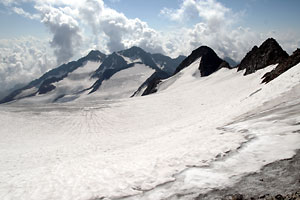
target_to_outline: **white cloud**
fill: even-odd
[[[158,34],[155,30],[150,28],[147,23],[142,21],[138,18],[132,19],[127,18],[124,14],[110,8],[105,5],[103,1],[97,0],[87,0],[84,4],[80,6],[79,11],[79,15],[83,17],[79,19],[84,23],[92,27],[94,37],[104,36],[107,40],[106,44],[107,48],[110,52],[121,50],[129,47],[133,45],[141,46],[148,50],[152,52],[156,50],[162,52],[162,48],[159,48],[159,43],[156,38]]]
[[[31,14],[25,11],[21,8],[17,7],[13,7],[12,10],[16,13],[30,19],[34,19],[36,20],[40,19],[40,16],[37,14]]]
[[[33,80],[55,66],[56,65],[55,58],[52,54],[48,44],[46,41],[31,37],[23,37],[25,38],[13,39],[0,39],[0,74],[1,92],[12,88],[18,84],[23,84]]]
[[[222,57],[228,56],[236,60],[240,60],[249,49],[258,42],[260,42],[260,37],[255,33],[249,29],[241,27],[236,27],[240,13],[235,13],[216,0],[184,0],[178,9],[171,9],[165,8],[161,10],[161,14],[165,16],[170,20],[179,22],[181,26],[188,23],[192,20],[198,22],[192,27],[181,28],[181,34],[185,36],[185,49],[189,51],[189,52],[202,45],[210,46],[212,48]]]
[[[82,39],[81,33],[78,22],[71,16],[66,14],[63,10],[56,8],[48,6],[37,6],[36,8],[40,11],[41,15],[41,22],[45,24],[50,30],[53,35],[53,38],[51,42],[51,46],[56,49],[54,52],[57,58],[57,65],[68,61],[73,57],[75,51],[77,50],[81,43]]]
[[[121,50],[135,45],[144,48],[146,51],[164,53],[174,57],[183,54],[187,55],[194,49],[202,45],[207,45],[213,48],[222,56],[229,56],[237,60],[241,59],[244,53],[252,47],[257,42],[257,38],[251,30],[243,28],[233,28],[233,24],[236,22],[238,14],[234,13],[222,4],[215,0],[184,0],[178,9],[171,9],[165,8],[160,12],[171,20],[180,22],[180,26],[166,32],[160,32],[149,27],[147,23],[142,21],[138,18],[132,19],[127,18],[124,14],[110,8],[101,0],[64,1],[52,0],[34,0],[37,9],[41,14],[43,23],[51,30],[53,35],[52,46],[57,49],[55,50],[58,62],[64,62],[71,58],[73,54],[73,50],[77,47],[77,52],[81,44],[78,41],[83,43],[87,41],[95,45],[89,45],[106,52],[111,52]],[[189,24],[190,20],[199,21],[193,27],[182,27],[183,24]]]

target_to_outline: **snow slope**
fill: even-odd
[[[232,184],[245,174],[258,170],[263,166],[276,160],[293,156],[294,150],[300,148],[299,123],[300,119],[298,109],[293,110],[294,115],[288,115],[283,119],[279,117],[282,113],[276,109],[285,104],[292,105],[299,105],[300,89],[300,64],[285,73],[267,85],[260,85],[262,75],[271,70],[274,65],[247,76],[243,76],[243,71],[238,72],[234,70],[222,69],[208,77],[198,77],[196,68],[197,62],[161,84],[158,93],[143,97],[106,101],[96,99],[87,101],[83,99],[73,103],[59,104],[40,104],[33,106],[23,106],[22,103],[2,106],[0,112],[0,199],[6,200],[15,199],[47,200],[56,199],[72,200],[103,199],[116,199],[128,197],[130,199],[161,199],[165,198],[176,199],[176,193],[184,194],[197,191],[206,192],[212,189]],[[264,117],[258,118],[253,117],[257,113],[264,113],[274,110]],[[117,78],[127,76],[127,71],[120,74],[116,74]],[[282,147],[279,154],[278,146]],[[185,199],[192,199],[188,195]]]
[[[51,103],[55,101],[59,101],[60,98],[64,96],[71,95],[72,95],[74,99],[78,98],[79,97],[81,92],[86,89],[90,87],[91,87],[96,80],[92,78],[91,79],[91,74],[98,68],[101,63],[101,62],[88,61],[82,66],[70,73],[62,80],[58,82],[53,83],[53,84],[56,88],[50,92],[45,94],[37,94],[34,96],[22,99],[19,100],[19,103]],[[21,93],[21,95],[23,95],[23,97],[26,90]],[[33,89],[28,89],[31,90]]]
[[[139,86],[155,72],[155,70],[143,64],[136,63],[131,67],[120,71],[115,74],[110,78],[108,80],[104,80],[103,82],[97,91],[89,95],[83,95],[77,100],[82,101],[101,100],[111,100],[124,98],[128,98],[132,96]]]

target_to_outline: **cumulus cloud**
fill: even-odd
[[[212,48],[222,57],[226,57],[228,56],[236,60],[240,60],[249,49],[260,40],[257,34],[249,29],[241,27],[235,27],[238,20],[239,13],[235,13],[216,0],[184,0],[178,9],[171,9],[165,8],[161,10],[161,14],[170,20],[179,22],[181,24],[187,24],[191,20],[198,21],[193,27],[181,28],[181,32],[185,35],[185,39],[187,43],[185,47],[190,51],[202,45],[206,45]]]
[[[178,9],[171,9],[165,8],[160,12],[170,20],[179,22],[180,26],[174,29],[164,33],[150,28],[147,23],[137,18],[133,19],[128,18],[122,13],[108,7],[102,0],[63,1],[53,0],[31,0],[36,3],[36,7],[41,15],[42,21],[54,35],[51,43],[57,57],[58,62],[65,62],[73,56],[73,51],[78,51],[79,44],[89,41],[93,38],[94,47],[106,52],[112,52],[124,49],[134,45],[139,46],[147,51],[167,54],[173,57],[183,54],[188,54],[200,45],[207,45],[212,47],[222,56],[229,56],[236,60],[241,59],[243,53],[254,45],[257,40],[249,29],[241,28],[237,28],[233,29],[233,25],[237,18],[238,14],[234,13],[222,4],[215,0],[184,0]],[[190,20],[199,21],[192,27],[186,27],[182,28],[182,24]],[[88,29],[91,30],[92,36],[87,39]],[[246,38],[242,41],[237,40]]]
[[[143,47],[151,52],[156,51],[162,52],[163,50],[158,45],[159,43],[156,38],[158,34],[155,30],[150,28],[147,23],[140,20],[136,18],[132,19],[127,18],[124,14],[117,11],[106,6],[103,1],[95,0],[86,0],[85,4],[79,8],[79,15],[84,17],[80,20],[91,26],[95,37],[104,36],[107,40],[106,46],[110,52],[121,50],[130,46],[135,45]]]
[[[25,37],[17,39],[0,39],[0,77],[1,89],[0,93],[11,89],[18,85],[27,83],[40,76],[47,71],[52,68],[56,65],[55,58],[52,54],[48,44],[46,41],[31,37]]]
[[[82,40],[81,33],[78,23],[72,16],[65,14],[63,10],[56,8],[48,6],[39,6],[35,8],[40,11],[41,15],[41,22],[45,24],[53,34],[53,39],[52,37],[51,46],[56,49],[54,52],[57,58],[57,64],[61,64],[61,63],[69,61],[69,59],[73,57],[74,53],[80,45]]]
[[[52,47],[54,48],[58,63],[65,62],[74,55],[72,51],[77,47],[77,49],[84,40],[89,41],[91,40],[86,38],[89,33],[88,29],[92,30],[93,39],[99,48],[107,52],[118,51],[131,46],[134,45],[140,46],[146,50],[153,52],[157,52],[166,53],[161,46],[161,41],[159,41],[161,34],[155,30],[149,27],[147,23],[137,18],[133,19],[128,18],[122,13],[110,8],[101,0],[83,0],[79,1],[57,0],[16,0],[18,1],[5,0],[6,4],[13,6],[12,10],[17,13],[28,18],[37,18],[37,15],[32,16],[21,8],[15,6],[26,1],[32,2],[41,17],[41,21],[47,26],[53,35],[53,38],[51,42]]]

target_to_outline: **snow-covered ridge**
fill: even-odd
[[[86,56],[76,61],[69,62],[49,71],[39,78],[33,81],[26,86],[13,92],[7,97],[0,101],[0,103],[14,102],[19,103],[42,103],[69,102],[78,99],[91,99],[100,98],[104,99],[127,98],[131,97],[138,89],[143,84],[152,76],[157,75],[162,78],[165,78],[171,75],[184,57],[179,57],[175,59],[159,54],[151,54],[138,47],[133,47],[129,49],[113,53],[109,55],[105,55],[98,51],[92,51]],[[121,80],[116,80],[115,77],[119,77],[117,74],[124,70],[133,73],[137,73],[127,77],[120,77]],[[165,71],[156,64],[156,61],[164,61],[167,67]],[[113,95],[108,94],[108,91],[102,90],[109,87],[113,91]],[[107,82],[107,80],[111,86],[101,86]],[[133,67],[135,68],[140,67],[140,69],[134,70],[128,69]],[[113,82],[109,80],[114,77]],[[148,74],[151,70],[152,74]],[[130,78],[134,79],[134,83]],[[127,92],[123,92],[125,88]],[[99,94],[101,89],[102,94]],[[124,85],[118,85],[118,83],[122,84]]]

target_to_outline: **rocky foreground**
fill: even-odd
[[[293,158],[289,159],[283,160],[278,161],[265,166],[260,172],[248,175],[232,187],[220,190],[214,190],[207,194],[202,194],[197,197],[196,200],[209,200],[213,199],[232,200],[300,200],[300,150],[298,150],[296,154]]]

